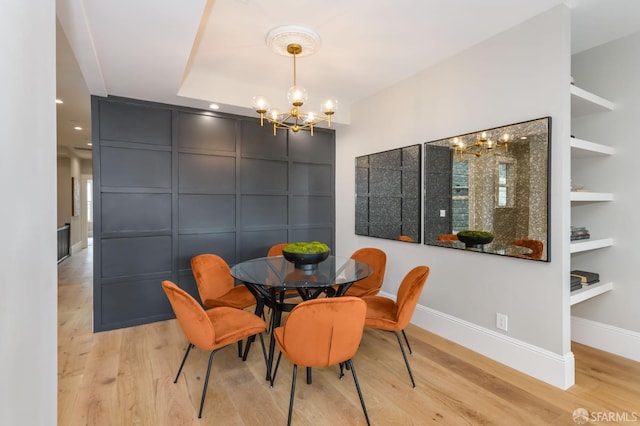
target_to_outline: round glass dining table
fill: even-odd
[[[330,256],[325,260],[319,263],[312,269],[297,269],[293,263],[288,261],[282,256],[272,256],[253,259],[242,262],[231,267],[231,274],[235,279],[244,283],[257,299],[256,313],[263,311],[264,306],[268,306],[272,311],[269,328],[271,332],[269,350],[267,361],[267,378],[273,386],[272,370],[275,342],[273,335],[273,330],[280,325],[283,312],[287,312],[293,309],[297,303],[291,301],[293,297],[298,296],[303,300],[308,300],[316,298],[323,294],[329,297],[342,296],[354,282],[368,277],[372,272],[371,266],[367,263],[349,258]],[[247,349],[243,357],[246,359]]]
[[[232,276],[238,280],[262,290],[264,294],[272,290],[280,292],[297,288],[302,298],[307,299],[314,298],[312,290],[316,290],[338,296],[343,294],[352,283],[367,277],[371,274],[371,267],[366,263],[349,258],[330,256],[325,260],[319,263],[312,269],[297,269],[293,263],[288,261],[282,256],[274,256],[252,259],[236,264],[231,269]]]

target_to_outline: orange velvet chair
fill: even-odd
[[[234,286],[234,279],[231,274],[230,269],[226,261],[219,256],[214,254],[203,254],[195,256],[191,260],[191,264],[198,291],[203,304],[208,308],[224,306],[243,309],[256,304],[256,297],[243,285]]]
[[[294,400],[297,371],[297,366],[316,367],[324,367],[340,363],[342,376],[342,366],[343,362],[351,370],[359,397],[367,423],[370,424],[366,408],[352,360],[358,349],[362,336],[367,306],[362,299],[354,297],[335,297],[309,300],[301,303],[292,310],[287,319],[285,325],[274,330],[274,335],[280,350],[274,373],[275,378],[282,353],[293,363],[293,372],[287,425],[291,424]]]
[[[263,338],[261,333],[265,331],[266,325],[262,319],[255,315],[245,311],[229,307],[217,307],[205,311],[197,301],[186,292],[170,281],[163,281],[162,286],[167,296],[178,321],[189,343],[174,382],[176,383],[191,349],[195,346],[202,350],[211,351],[203,388],[198,417],[201,418],[214,354],[223,348],[250,336],[259,335],[266,364],[266,353]]]
[[[511,245],[524,247],[532,249],[532,253],[527,254],[523,254],[515,255],[518,257],[535,259],[538,260],[542,258],[544,247],[543,242],[539,240],[527,239],[520,239],[512,241]]]
[[[412,316],[425,283],[429,274],[430,269],[426,266],[417,266],[407,273],[403,279],[398,290],[396,301],[380,296],[367,296],[363,298],[367,305],[367,310],[365,322],[365,326],[376,329],[394,332],[398,341],[413,386],[415,389],[415,383],[399,332],[402,332],[410,354],[412,353],[406,334],[404,330],[408,324]]]
[[[351,296],[355,296],[359,297],[370,296],[378,294],[383,283],[386,267],[386,253],[378,248],[362,248],[357,250],[351,255],[351,259],[364,262],[370,265],[372,269],[372,274],[366,278],[352,284],[344,295]]]
[[[291,243],[280,243],[272,246],[269,250],[266,257],[282,256],[284,247],[285,247]],[[290,298],[297,297],[301,294],[295,289],[289,289],[280,294],[281,298],[281,302],[285,298]]]
[[[459,240],[456,234],[440,234],[437,238],[438,241],[457,241]]]
[[[191,260],[191,264],[193,273],[202,304],[207,308],[220,307],[229,307],[239,309],[245,309],[253,305],[256,305],[255,315],[261,315],[264,304],[253,295],[245,285],[234,286],[234,279],[231,274],[230,269],[226,261],[219,256],[214,254],[203,254],[195,256]],[[242,341],[238,341],[238,356],[242,356]],[[250,345],[248,343],[243,359],[246,359]]]
[[[283,255],[283,248],[290,244],[288,243],[281,243],[275,245],[271,247],[270,248],[267,255],[269,257],[275,256],[279,256]]]

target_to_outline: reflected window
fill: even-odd
[[[469,229],[469,165],[468,161],[460,161],[454,163],[452,169],[452,233],[456,233],[462,230]]]
[[[497,179],[496,192],[496,207],[514,207],[514,178],[513,178],[515,166],[512,162],[503,160],[498,162],[496,175]]]

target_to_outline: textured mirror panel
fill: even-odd
[[[420,220],[420,198],[421,144],[363,156],[356,158],[356,177],[355,234],[360,235],[413,242],[420,242],[421,227]]]
[[[426,143],[424,147],[424,240],[426,244],[536,260],[549,261],[548,234],[549,155],[550,149],[551,119],[547,117],[475,132]],[[489,243],[464,242],[457,240],[442,241],[446,235],[456,234],[464,230],[491,232],[493,238]]]

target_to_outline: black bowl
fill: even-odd
[[[462,242],[468,247],[478,247],[489,243],[493,241],[494,237],[492,236],[468,236],[457,234],[458,239]]]
[[[327,259],[330,253],[330,251],[314,253],[298,253],[283,251],[284,258],[290,262],[294,263],[296,268],[301,269],[314,269],[317,265],[319,263]]]

